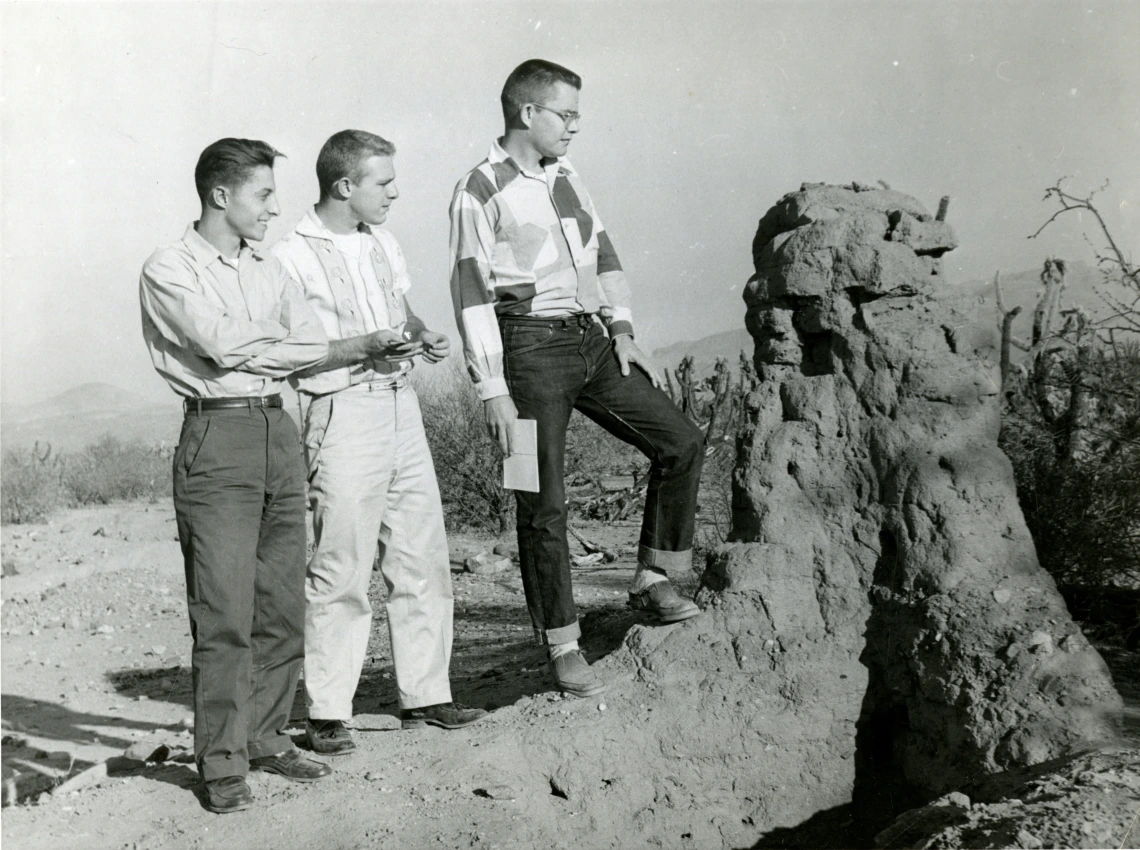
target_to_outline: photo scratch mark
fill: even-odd
[[[252,53],[257,56],[263,56],[267,55],[267,52],[258,52],[252,48],[234,44],[227,44],[223,43],[222,46],[232,49],[246,51]],[[231,41],[235,41],[237,39],[231,39]]]

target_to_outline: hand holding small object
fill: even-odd
[[[421,334],[421,340],[425,347],[422,353],[425,360],[431,363],[439,363],[447,357],[450,349],[450,342],[447,336],[438,332],[426,330]]]

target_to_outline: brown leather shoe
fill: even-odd
[[[207,808],[211,811],[217,813],[229,813],[243,810],[252,806],[254,801],[250,789],[242,776],[227,776],[216,779],[205,781],[207,796]]]
[[[579,649],[549,660],[550,667],[559,688],[565,694],[582,698],[596,695],[606,690],[608,686],[598,675],[596,671],[587,663],[583,654]]]
[[[307,758],[301,754],[299,750],[293,748],[279,754],[251,759],[250,764],[251,769],[275,773],[295,781],[304,782],[310,782],[318,780],[330,774],[332,770],[330,766],[322,762]]]
[[[476,722],[486,716],[488,712],[482,709],[469,708],[458,703],[451,702],[429,706],[401,710],[401,724],[403,729],[421,728],[428,724],[447,729],[458,729]]]
[[[349,730],[341,720],[330,720],[310,719],[306,721],[305,733],[309,747],[316,753],[328,756],[346,755],[356,750],[356,744]]]
[[[697,616],[701,611],[696,604],[679,596],[667,579],[654,583],[637,593],[630,592],[628,604],[634,610],[647,612],[656,617],[659,623],[664,624],[679,622]]]

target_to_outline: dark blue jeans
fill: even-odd
[[[538,640],[549,645],[578,639],[580,631],[573,595],[567,532],[567,509],[564,479],[566,433],[572,411],[576,409],[625,442],[636,447],[649,458],[651,465],[638,557],[640,563],[664,569],[690,569],[695,509],[704,455],[704,437],[698,428],[635,366],[623,377],[607,335],[594,319],[582,315],[559,318],[500,317],[505,359],[505,377],[520,418],[536,419],[540,493],[516,491],[518,540],[524,592]]]

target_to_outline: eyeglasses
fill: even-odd
[[[576,122],[580,122],[581,116],[579,112],[573,111],[561,112],[537,103],[530,104],[542,110],[550,112],[558,116],[563,122],[566,127],[571,123]]]

